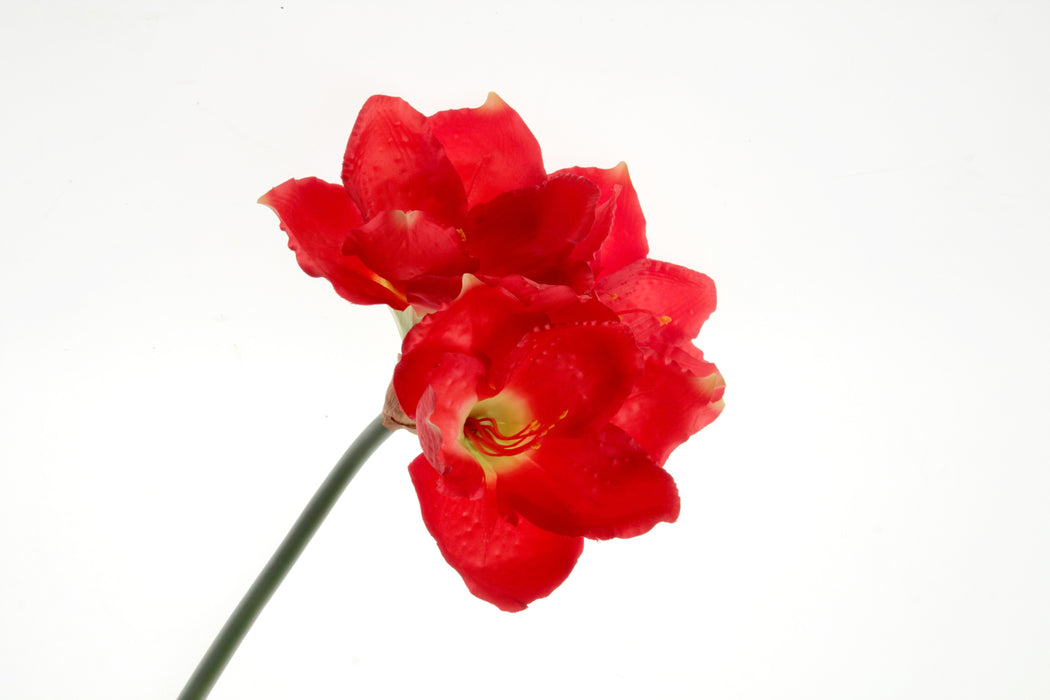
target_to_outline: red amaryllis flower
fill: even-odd
[[[342,297],[359,304],[387,304],[400,311],[410,305],[423,314],[458,296],[465,272],[484,278],[519,275],[540,283],[567,285],[580,292],[590,289],[595,280],[647,255],[644,219],[624,163],[610,169],[572,168],[546,174],[539,145],[520,117],[493,92],[480,108],[442,111],[427,118],[397,97],[374,96],[365,103],[351,132],[343,163],[341,186],[313,178],[286,181],[259,199],[277,213],[302,269],[312,276],[326,277]]]
[[[202,659],[182,696],[205,696],[251,624],[355,472],[392,429],[416,429],[423,451],[409,466],[424,521],[442,553],[476,596],[508,611],[520,611],[561,584],[575,566],[586,538],[634,537],[677,518],[680,506],[676,483],[662,467],[673,449],[720,414],[724,384],[720,374],[691,343],[716,304],[713,282],[693,270],[648,259],[644,219],[624,164],[611,169],[571,168],[547,175],[535,140],[518,115],[493,93],[482,107],[441,112],[427,118],[398,98],[376,96],[367,100],[349,137],[340,186],[313,178],[287,181],[259,199],[277,212],[301,267],[310,275],[328,278],[339,294],[356,304],[389,304],[408,325],[382,415],[371,422],[336,465]]]
[[[715,306],[714,288],[707,276],[673,265],[642,259],[601,280],[596,295],[579,296],[569,287],[541,285],[512,276],[495,285],[474,285],[440,311],[427,316],[407,334],[393,384],[402,407],[415,422],[424,453],[409,466],[425,522],[447,561],[458,571],[474,594],[508,611],[518,611],[564,582],[581,552],[584,538],[633,537],[678,517],[679,497],[672,477],[661,467],[672,449],[719,415],[724,384],[716,369],[690,342]]]

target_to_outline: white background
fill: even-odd
[[[0,698],[173,699],[216,632],[333,463],[380,406],[400,340],[384,308],[351,306],[299,270],[272,213],[254,201],[269,188],[292,176],[338,179],[343,148],[359,107],[373,92],[400,95],[424,112],[479,105],[493,89],[522,114],[544,148],[547,169],[628,162],[648,220],[652,255],[704,271],[719,284],[719,307],[697,342],[727,377],[726,411],[668,461],[684,500],[681,520],[635,540],[590,543],[567,584],[523,613],[509,615],[471,597],[423,528],[405,466],[418,450],[410,434],[395,434],[362,471],[239,650],[212,698],[805,698],[1030,699],[1050,697],[1050,418],[1048,236],[1050,232],[1050,8],[1045,2],[662,2],[367,2],[137,2],[12,3],[0,27],[0,236]]]

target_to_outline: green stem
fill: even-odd
[[[391,433],[383,424],[381,415],[370,423],[334,467],[232,614],[207,651],[177,700],[200,700],[206,697],[259,614],[277,589],[350,481],[367,459]]]

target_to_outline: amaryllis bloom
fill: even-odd
[[[406,334],[384,413],[388,426],[416,429],[424,452],[409,466],[425,523],[443,554],[475,595],[507,611],[521,610],[565,581],[581,553],[584,539],[632,537],[677,518],[680,505],[675,482],[663,467],[673,449],[717,417],[722,408],[723,380],[691,342],[716,305],[712,280],[687,268],[648,259],[644,217],[624,163],[610,169],[572,168],[546,173],[538,143],[519,116],[493,93],[481,107],[421,114],[400,98],[375,95],[365,103],[349,136],[339,185],[312,178],[286,181],[259,199],[277,213],[301,267],[310,275],[327,278],[342,297],[359,304],[385,304],[400,312]]]
[[[464,274],[470,273],[487,280],[515,274],[539,283],[566,285],[580,293],[589,289],[600,279],[647,255],[644,219],[624,163],[610,169],[572,168],[546,174],[539,145],[519,115],[492,92],[480,108],[442,111],[427,118],[398,97],[373,96],[365,103],[352,130],[343,161],[341,185],[313,178],[286,181],[259,199],[275,211],[304,272],[328,279],[341,296],[358,304],[386,304],[399,311],[411,306],[419,315],[434,310],[459,295]]]
[[[681,267],[643,258],[600,280],[593,294],[579,295],[565,285],[540,285],[517,276],[490,284],[476,283],[440,311],[426,316],[404,339],[402,358],[394,371],[394,389],[404,411],[415,421],[423,452],[409,467],[426,525],[447,561],[460,573],[471,592],[507,611],[517,611],[554,590],[568,576],[581,552],[584,538],[634,537],[679,516],[679,496],[673,479],[662,467],[672,449],[719,415],[724,387],[720,374],[690,342],[715,306],[714,286],[708,277]]]
[[[692,342],[716,305],[712,280],[690,269],[649,259],[643,215],[625,166],[545,171],[538,144],[519,116],[492,92],[482,107],[422,115],[398,97],[374,96],[362,108],[346,146],[340,185],[313,178],[286,181],[259,199],[277,213],[303,271],[329,280],[340,295],[354,303],[390,305],[403,331],[402,351],[382,411],[343,455],[204,656],[182,693],[186,698],[206,695],[231,654],[354,473],[391,431],[404,427],[418,434],[423,452],[408,466],[425,523],[443,555],[474,595],[507,611],[519,611],[558,588],[575,566],[586,539],[632,538],[679,517],[677,485],[663,466],[673,450],[720,414],[725,382]]]

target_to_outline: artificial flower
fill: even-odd
[[[442,111],[426,117],[400,98],[378,95],[366,101],[352,130],[343,161],[341,185],[314,178],[292,179],[272,189],[259,200],[275,211],[304,272],[328,279],[341,296],[358,304],[386,304],[397,310],[411,309],[420,316],[459,296],[465,273],[487,280],[516,274],[538,283],[567,285],[579,293],[590,289],[598,280],[647,255],[645,222],[625,164],[608,169],[570,168],[546,174],[538,142],[517,113],[492,92],[482,107]]]
[[[558,587],[573,569],[586,538],[634,537],[677,518],[680,505],[675,482],[662,466],[673,448],[719,415],[724,387],[720,374],[690,342],[715,306],[714,287],[706,276],[678,266],[643,259],[602,280],[594,294],[579,295],[567,286],[538,284],[520,277],[507,277],[494,284],[475,283],[439,312],[427,316],[406,335],[393,383],[401,406],[416,425],[423,452],[410,466],[424,521],[444,556],[475,595],[509,611],[519,610]]]
[[[423,115],[398,97],[374,96],[365,103],[350,135],[339,185],[313,178],[286,181],[259,199],[275,211],[304,272],[328,279],[339,294],[354,303],[390,305],[403,335],[402,352],[380,416],[371,422],[336,464],[196,667],[179,698],[205,697],[256,618],[357,470],[395,429],[417,432],[423,452],[408,465],[424,522],[443,555],[474,595],[507,611],[519,611],[555,590],[570,575],[587,539],[632,538],[679,517],[680,501],[675,481],[663,467],[673,449],[720,415],[724,385],[720,373],[691,342],[716,305],[712,280],[687,268],[649,259],[644,217],[624,163],[610,169],[572,168],[546,174],[537,142],[518,115],[492,92],[483,106]]]
[[[633,537],[678,517],[677,487],[663,466],[673,449],[717,417],[722,407],[723,378],[691,343],[715,305],[714,287],[709,278],[686,268],[648,259],[645,220],[625,164],[606,169],[577,167],[546,173],[538,143],[517,113],[492,92],[481,108],[441,111],[427,118],[398,97],[372,96],[362,108],[347,143],[340,185],[313,178],[286,181],[259,199],[275,211],[304,272],[328,279],[339,294],[354,303],[390,305],[405,337],[384,411],[387,427],[417,430],[423,453],[409,466],[425,523],[442,552],[475,595],[506,610],[519,610],[560,586],[575,565],[585,538]]]

